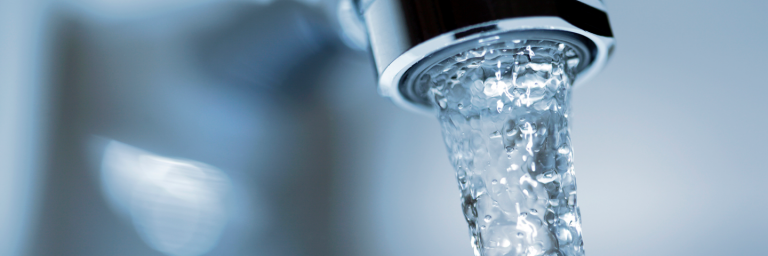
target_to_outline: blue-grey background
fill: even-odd
[[[458,191],[435,118],[405,111],[376,94],[373,68],[368,54],[345,47],[335,20],[336,1],[209,1],[1,0],[0,9],[0,255],[164,255],[138,234],[137,225],[110,208],[97,163],[102,153],[94,137],[118,141],[160,156],[193,160],[217,167],[230,178],[233,192],[227,226],[208,255],[472,255],[467,228],[460,211]],[[572,128],[586,252],[590,255],[768,255],[764,241],[768,230],[765,157],[768,152],[768,89],[766,79],[768,52],[768,1],[663,0],[629,1],[606,0],[618,48],[606,70],[575,92]]]

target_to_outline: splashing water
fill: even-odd
[[[568,125],[569,97],[575,67],[580,61],[572,48],[567,45],[551,41],[514,40],[481,47],[464,52],[439,63],[424,73],[419,81],[429,82],[430,95],[437,110],[445,141],[459,184],[464,214],[469,225],[472,245],[477,256],[527,255],[570,256],[584,255],[580,215],[576,200],[576,187]]]

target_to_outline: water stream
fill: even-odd
[[[477,256],[527,255],[574,256],[584,255],[579,208],[577,204],[576,185],[568,123],[569,101],[574,73],[573,69],[580,60],[571,47],[560,42],[515,40],[487,45],[458,54],[439,63],[425,72],[419,80],[429,83],[431,98],[438,112],[444,138],[459,184],[464,215],[469,225],[472,245]]]

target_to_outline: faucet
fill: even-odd
[[[573,48],[581,61],[575,69],[577,75],[574,84],[578,85],[592,77],[604,67],[613,52],[615,41],[602,0],[354,0],[353,4],[360,16],[368,33],[369,46],[378,75],[378,88],[380,93],[405,109],[431,113],[432,107],[424,89],[415,82],[416,78],[429,67],[449,56],[477,47],[488,41],[506,38],[542,40],[561,42]]]

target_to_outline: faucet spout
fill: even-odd
[[[608,17],[600,1],[584,0],[482,0],[478,1],[456,0],[355,0],[354,4],[368,31],[370,48],[379,77],[379,92],[404,108],[432,113],[432,108],[424,92],[420,90],[413,77],[419,77],[419,72],[430,68],[447,55],[457,54],[486,44],[501,37],[522,40],[546,40],[564,42],[575,48],[584,62],[576,69],[578,79],[574,81],[577,85],[597,73],[606,64],[614,46],[614,40]],[[441,57],[430,58],[436,55]]]

